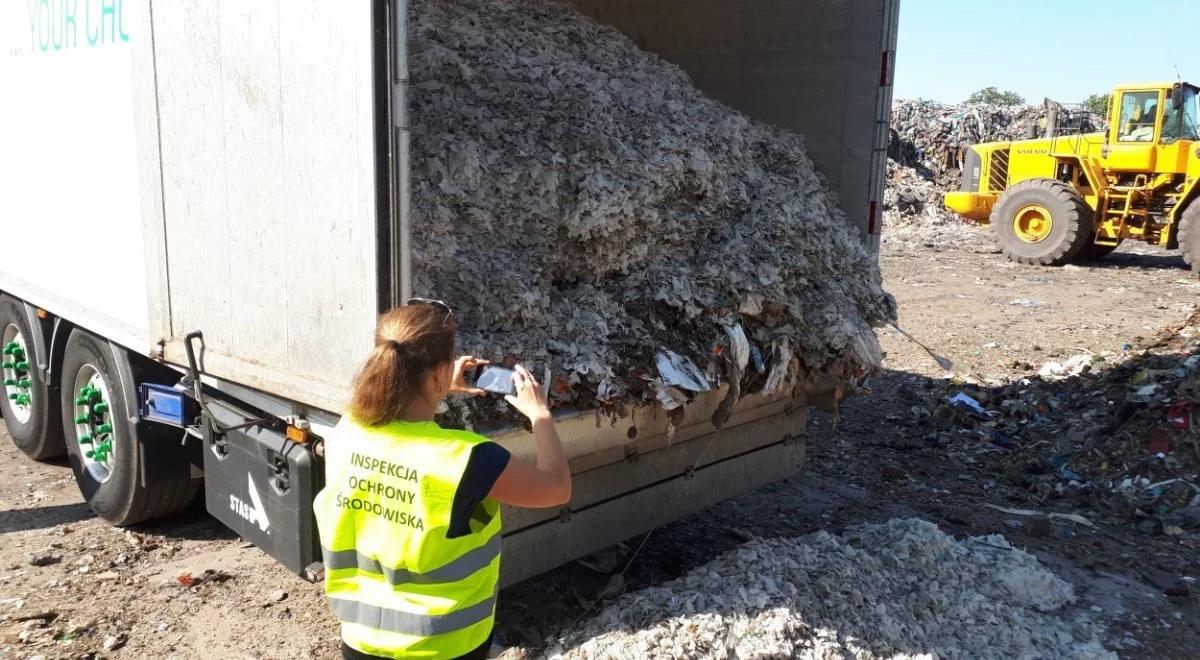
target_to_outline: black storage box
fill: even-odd
[[[319,460],[306,445],[290,441],[281,423],[275,428],[257,426],[220,433],[206,425],[204,444],[205,497],[207,509],[212,515],[294,572],[309,579],[319,576],[320,549],[313,511],[313,500],[323,483],[323,469]],[[205,403],[222,428],[239,426],[255,419],[225,403],[210,400]]]

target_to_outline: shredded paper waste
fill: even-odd
[[[817,373],[854,378],[875,369],[882,356],[872,329],[895,319],[895,301],[881,289],[877,263],[806,154],[801,136],[754,121],[700,93],[680,68],[637,48],[631,40],[561,4],[539,0],[418,0],[411,3],[411,39],[414,271],[415,291],[449,301],[459,319],[464,352],[549,366],[554,374],[549,396],[559,406],[688,399],[695,392],[745,382],[740,393],[798,383]]]
[[[914,518],[852,528],[838,537],[822,531],[796,539],[755,539],[672,582],[623,596],[591,620],[565,633],[548,655],[567,658],[813,658],[1116,658],[1098,642],[1095,626],[1072,605],[1076,599],[1073,587],[999,535],[968,537],[959,542],[929,522]]]

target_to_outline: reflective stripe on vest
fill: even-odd
[[[433,584],[459,581],[486,567],[499,555],[501,547],[501,538],[497,534],[485,545],[470,551],[446,565],[425,573],[417,573],[402,569],[396,569],[382,565],[378,560],[360,553],[355,549],[334,551],[322,546],[323,559],[326,570],[334,570],[352,568],[367,572],[383,575],[391,586],[407,584]]]
[[[488,619],[492,616],[496,600],[494,596],[475,605],[446,614],[438,615],[424,615],[381,607],[357,601],[335,598],[330,599],[332,607],[339,620],[345,623],[354,623],[378,630],[400,634],[427,637],[460,630]]]

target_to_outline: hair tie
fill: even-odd
[[[385,339],[385,343],[386,343],[402,357],[407,357],[408,351],[405,345],[393,339]]]

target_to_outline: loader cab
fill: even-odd
[[[1184,83],[1166,83],[1116,88],[1113,96],[1108,137],[1103,153],[1106,169],[1118,172],[1151,173],[1162,170],[1177,170],[1176,164],[1180,155],[1186,156],[1186,144],[1198,138],[1198,126],[1197,87]]]
[[[1154,169],[1156,152],[1155,148],[1161,128],[1161,114],[1159,110],[1167,99],[1162,87],[1118,89],[1114,92],[1108,142],[1104,151],[1106,169],[1116,171],[1146,172]]]

